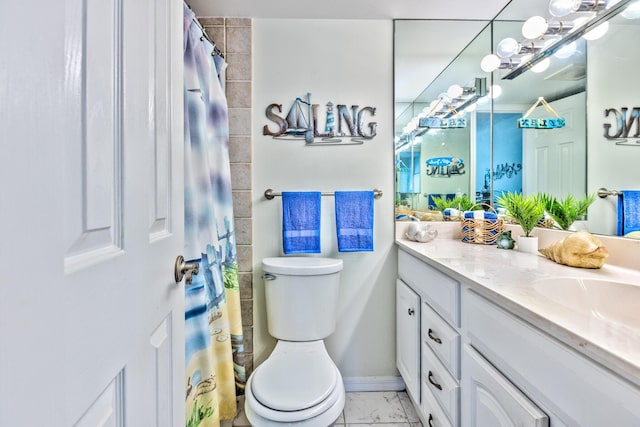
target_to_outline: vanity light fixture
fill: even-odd
[[[510,71],[505,74],[502,79],[511,80],[543,61],[546,62],[554,54],[581,37],[593,40],[595,36],[602,37],[608,28],[607,20],[631,6],[638,7],[638,13],[640,17],[640,6],[635,6],[636,2],[640,3],[638,0],[549,0],[549,12],[555,17],[563,17],[573,13],[582,12],[589,12],[588,15],[574,20],[572,28],[566,29],[572,25],[565,22],[550,24],[551,20],[545,20],[547,27],[541,37],[548,35],[560,36],[555,40],[551,38],[543,49],[532,52],[533,56],[528,60],[523,60],[518,66],[510,67]],[[538,34],[544,26],[538,16],[527,21],[523,27],[524,37]],[[568,55],[572,48],[568,48],[557,56]],[[588,35],[593,29],[598,30],[594,33]],[[544,64],[535,70],[546,67]],[[555,30],[557,34],[552,34]]]
[[[545,35],[564,35],[571,31],[574,27],[574,23],[571,21],[549,21],[541,16],[534,16],[525,21],[522,27],[522,34],[525,38],[530,40],[537,39]]]
[[[561,17],[578,12],[597,12],[607,8],[609,1],[607,0],[551,0],[549,4],[549,10],[550,14],[556,17]]]

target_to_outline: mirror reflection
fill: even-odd
[[[408,74],[404,71],[432,58],[424,49],[429,43],[441,58],[444,40],[411,37],[422,27],[429,31],[438,26],[461,28],[470,21],[395,21],[396,111],[395,137],[396,201],[398,213],[427,212],[436,208],[436,202],[464,196],[474,203],[493,204],[503,192],[543,193],[563,199],[569,196],[578,198],[597,193],[601,187],[611,191],[591,204],[586,220],[578,223],[578,227],[599,234],[635,236],[627,232],[640,230],[640,219],[630,221],[625,233],[620,232],[619,209],[624,206],[617,195],[621,190],[640,190],[640,175],[633,172],[640,158],[640,116],[634,82],[639,59],[628,50],[639,36],[640,0],[599,2],[598,10],[582,10],[589,2],[572,2],[578,11],[550,10],[560,5],[548,0],[513,0],[492,22],[472,21],[476,32],[466,35],[468,42],[464,48],[449,53],[453,58],[436,77],[428,76],[422,83],[423,90],[410,100],[397,82]],[[420,45],[420,57],[412,57],[411,45]],[[476,89],[478,79],[484,81],[484,89]],[[624,195],[627,200],[636,193],[630,191]]]

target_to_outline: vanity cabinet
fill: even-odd
[[[410,288],[418,300],[416,313],[420,318],[417,340],[417,348],[418,362],[417,375],[405,376],[406,370],[404,366],[408,357],[404,352],[412,353],[417,350],[407,343],[398,348],[398,367],[424,424],[433,427],[450,427],[459,425],[460,409],[460,335],[457,328],[460,322],[460,284],[451,278],[404,251],[399,251],[399,285]],[[407,335],[399,324],[407,321],[404,311],[406,303],[398,307],[398,344],[403,343]],[[398,302],[407,299],[398,293]],[[413,325],[407,330],[414,335]]]
[[[420,308],[411,316],[407,316],[408,304],[398,307],[398,367],[424,425],[432,427],[494,427],[511,426],[534,427],[600,427],[604,426],[627,427],[640,427],[640,388],[505,309],[495,300],[484,295],[481,286],[474,283],[459,282],[402,249],[398,253],[399,277],[398,283],[411,298],[399,296],[398,301],[411,301],[411,306]],[[416,314],[419,319],[419,328],[416,333]],[[409,360],[412,369],[404,369]],[[411,337],[416,337],[417,343],[411,343]],[[419,363],[415,365],[417,351]]]
[[[397,331],[396,336],[396,353],[397,367],[403,378],[409,395],[419,404],[420,400],[420,298],[414,291],[401,280],[398,279],[396,285],[396,327]]]

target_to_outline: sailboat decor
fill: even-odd
[[[307,146],[362,144],[366,140],[372,139],[376,136],[377,122],[365,122],[366,119],[375,116],[376,108],[368,106],[361,108],[357,105],[352,105],[350,112],[346,105],[340,104],[336,106],[331,102],[326,102],[326,109],[324,131],[321,132],[318,120],[318,114],[319,104],[311,104],[311,94],[307,93],[305,99],[299,97],[295,99],[285,118],[277,113],[282,113],[282,104],[272,103],[266,109],[266,117],[278,126],[276,131],[270,129],[268,124],[263,126],[263,135],[271,136],[275,139],[296,140],[304,140]],[[344,142],[343,138],[349,138]]]

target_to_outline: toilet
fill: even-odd
[[[262,263],[269,334],[278,340],[273,351],[266,360],[255,369],[248,379],[245,390],[245,414],[253,427],[285,426],[308,427],[324,427],[333,426],[344,408],[345,392],[341,374],[327,352],[323,340],[334,332],[336,325],[339,279],[343,265],[342,260],[317,257],[276,257],[264,259]]]

